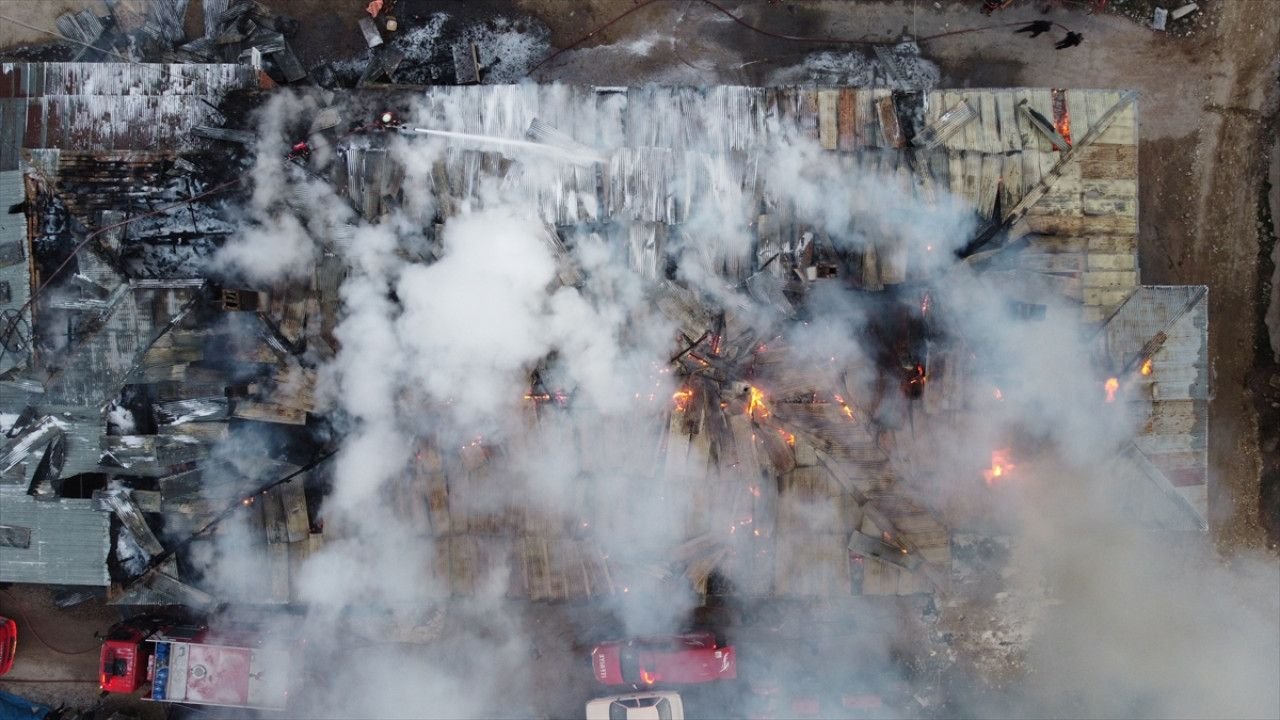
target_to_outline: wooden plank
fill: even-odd
[[[1017,127],[1020,147],[1024,152],[1032,150],[1039,150],[1039,143],[1036,137],[1036,132],[1032,126],[1029,118],[1016,110],[1018,104],[1025,100],[1029,100],[1030,90],[1023,89],[1012,92],[1012,104],[1010,110]]]
[[[1136,271],[1136,258],[1131,254],[1089,254],[1087,264],[1088,270],[1103,270]]]
[[[1089,250],[1088,239],[1081,237],[1061,237],[1036,235],[1031,238],[1027,246],[1027,252],[1062,253],[1085,252]]]
[[[982,155],[978,200],[978,209],[981,216],[989,220],[993,216],[997,194],[999,189],[1004,158],[997,154]]]
[[[266,546],[266,565],[264,569],[267,573],[266,579],[269,584],[269,596],[273,602],[287,603],[290,598],[290,576],[289,545],[282,543],[273,543]]]
[[[1036,89],[1028,91],[1028,106],[1037,111],[1051,123],[1054,118],[1051,91],[1047,89]],[[1037,132],[1037,146],[1042,151],[1053,151],[1052,144],[1044,136]]]
[[[961,147],[969,152],[981,151],[983,144],[982,138],[983,134],[981,119],[981,101],[977,93],[965,91],[958,93],[957,102],[962,99],[968,102],[979,114],[979,118],[967,124],[962,133],[957,133],[957,135],[963,134],[964,139]]]
[[[1135,235],[1137,231],[1135,218],[1115,215],[1087,216],[1082,214],[1073,216],[1063,215],[1027,215],[1025,219],[1031,232],[1054,235]]]
[[[310,532],[310,522],[303,485],[305,474],[280,485],[280,498],[284,515],[284,522],[287,533],[287,542],[293,543],[305,540]]]
[[[981,129],[981,151],[989,154],[1002,152],[1003,146],[1000,137],[999,121],[994,94],[988,91],[980,93],[978,98]]]
[[[1136,102],[1128,106],[1118,113],[1111,125],[1100,135],[1098,142],[1128,146],[1135,146],[1138,131],[1137,124],[1138,111]],[[1106,100],[1111,103],[1111,96],[1116,94],[1109,93]]]
[[[1137,177],[1137,148],[1131,145],[1105,144],[1099,142],[1083,150],[1078,160],[1081,170],[1081,177],[1089,179],[1131,179]],[[1110,132],[1110,129],[1100,136],[1100,140],[1106,138]]]
[[[1030,271],[1039,272],[1066,273],[1082,273],[1086,268],[1086,256],[1083,252],[1069,253],[1038,253],[1024,252],[1019,254],[1017,262],[1020,268]]]
[[[1065,153],[1071,147],[1067,140],[1053,126],[1051,118],[1044,116],[1039,116],[1026,104],[1019,104],[1016,109],[1023,116],[1038,135],[1048,140],[1053,148]]]
[[[946,152],[949,172],[949,189],[952,196],[958,199],[963,199],[964,195],[964,178],[965,172],[964,153],[957,150],[950,150]]]
[[[1137,207],[1137,180],[1090,180],[1082,182],[1082,210],[1087,215],[1119,215],[1136,217]]]
[[[862,272],[861,283],[863,289],[877,291],[882,290],[883,286],[880,279],[880,274],[879,265],[876,248],[874,244],[868,243],[863,250],[862,257]]]
[[[1042,177],[1042,172],[1040,162],[1041,152],[1036,149],[1028,149],[1025,145],[1023,150],[1019,155],[1022,165],[1022,188],[1018,198],[1023,198],[1033,190],[1039,183]],[[1033,148],[1036,146],[1033,141]]]
[[[1086,237],[1088,251],[1092,254],[1132,254],[1136,252],[1136,238],[1132,235],[1107,235],[1102,234]]]
[[[1023,195],[1023,179],[1022,175],[1023,161],[1021,152],[1003,156],[1002,161],[1001,188],[1001,197],[1002,207],[1013,207]]]
[[[1070,124],[1070,131],[1073,138],[1082,138],[1087,134],[1092,122],[1090,115],[1095,112],[1093,108],[1094,98],[1099,93],[1089,90],[1066,90],[1065,95],[1065,101]],[[1101,111],[1097,111],[1099,115]]]
[[[1134,288],[1137,284],[1137,273],[1133,271],[1124,271],[1098,270],[1097,271],[1085,272],[1082,276],[1082,283],[1085,288]]]
[[[271,544],[288,542],[288,529],[285,522],[286,516],[283,504],[282,491],[282,486],[278,486],[257,497],[257,501],[262,507],[263,520],[266,536],[266,541]]]
[[[835,150],[838,146],[838,107],[840,95],[839,90],[821,90],[817,92],[819,132],[819,140],[821,147],[825,150]]]
[[[860,125],[858,137],[861,148],[880,148],[880,134],[878,120],[875,105],[875,91],[871,89],[857,89],[857,115]]]
[[[1083,288],[1083,301],[1085,305],[1098,306],[1106,308],[1112,308],[1125,300],[1132,292],[1132,288],[1125,289],[1121,288]]]
[[[887,96],[879,99],[876,104],[876,109],[880,125],[882,145],[888,148],[900,148],[904,146],[906,141],[892,96]]]
[[[981,212],[979,205],[981,188],[981,177],[983,162],[983,157],[981,153],[974,151],[967,151],[964,158],[963,175],[963,196],[968,205],[976,211]]]
[[[850,88],[844,88],[839,91],[837,114],[837,146],[839,150],[848,152],[857,149],[858,140],[857,135],[858,126],[857,103],[857,91]]]
[[[925,92],[925,111],[924,118],[926,127],[932,126],[936,124],[944,111],[943,102],[943,95],[941,91],[935,90]]]
[[[1015,100],[1013,91],[999,91],[994,94],[999,124],[999,133],[1001,141],[1001,151],[1007,153],[1022,150],[1022,133],[1016,120],[1017,114],[1014,109]]]

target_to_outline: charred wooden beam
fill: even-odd
[[[1024,115],[1032,126],[1044,135],[1056,149],[1065,153],[1071,149],[1071,145],[1055,128],[1052,122],[1027,104],[1027,100],[1023,99],[1017,106],[1018,111]]]
[[[893,96],[887,96],[877,101],[876,105],[883,140],[885,145],[892,148],[903,148],[907,143],[898,116],[895,102]]]

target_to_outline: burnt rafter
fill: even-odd
[[[1129,91],[1122,94],[1120,100],[1112,106],[1090,126],[1088,133],[1067,150],[1051,170],[1043,176],[1038,184],[1034,187],[998,221],[990,223],[976,236],[955,252],[958,258],[970,259],[985,251],[1002,249],[1009,241],[1027,234],[1027,229],[1018,229],[1018,224],[1036,204],[1046,195],[1068,166],[1079,158],[1083,150],[1092,145],[1110,126],[1120,112],[1137,99],[1138,91]]]

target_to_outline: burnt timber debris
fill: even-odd
[[[564,246],[585,230],[624,250],[629,268],[648,283],[653,303],[681,329],[670,363],[681,393],[642,430],[655,439],[648,458],[700,490],[696,519],[665,530],[683,539],[676,553],[645,568],[618,564],[588,528],[617,521],[616,510],[581,497],[571,518],[532,510],[531,487],[501,486],[503,464],[537,448],[470,446],[457,450],[425,437],[403,484],[393,489],[398,513],[423,536],[432,575],[453,595],[468,596],[493,568],[510,567],[509,597],[565,601],[619,593],[632,576],[674,577],[705,593],[714,573],[731,568],[744,594],[803,597],[947,592],[950,535],[927,491],[928,452],[915,424],[955,422],[966,410],[967,350],[934,330],[927,317],[928,264],[885,228],[866,228],[868,242],[850,251],[832,229],[771,194],[752,155],[775,123],[811,138],[850,172],[880,177],[929,204],[945,190],[995,229],[964,254],[1002,283],[1027,318],[1043,317],[1045,294],[1067,299],[1097,331],[1097,354],[1129,382],[1137,361],[1158,367],[1131,399],[1159,421],[1112,460],[1139,518],[1163,528],[1203,530],[1206,515],[1207,305],[1203,288],[1154,288],[1139,284],[1136,249],[1136,110],[1132,93],[1065,90],[1075,144],[1058,133],[1050,90],[922,90],[907,74],[895,49],[875,48],[890,88],[561,88],[485,86],[475,42],[451,46],[457,84],[424,92],[442,127],[445,108],[465,108],[458,132],[525,140],[580,160],[550,179],[482,145],[458,147],[432,168],[441,224],[460,213],[483,178],[497,178],[516,191],[533,191],[564,286],[581,282]],[[234,118],[267,82],[302,83],[308,75],[289,45],[289,22],[252,2],[205,2],[203,36],[188,40],[180,27],[186,2],[114,3],[108,22],[86,11],[58,19],[82,62],[120,54],[164,62],[137,68],[127,90],[157,102],[138,111],[91,81],[108,66],[85,63],[15,64],[0,73],[0,104],[24,125],[5,141],[0,181],[8,206],[24,205],[25,223],[1,225],[5,351],[0,396],[15,419],[0,453],[0,490],[34,506],[65,509],[92,540],[81,564],[102,566],[87,584],[111,585],[113,602],[206,605],[218,601],[178,561],[178,553],[211,540],[194,534],[232,509],[246,516],[264,560],[238,600],[288,604],[300,564],[343,531],[313,522],[323,470],[280,452],[229,462],[214,451],[233,432],[269,427],[291,438],[324,424],[315,371],[335,350],[342,262],[330,247],[307,278],[265,286],[217,287],[155,247],[211,247],[232,230],[218,201],[203,201],[104,233],[75,255],[74,269],[54,278],[40,251],[199,194],[210,165],[202,153],[243,153],[257,138]],[[373,131],[345,144],[349,130],[371,126],[368,102],[306,86],[309,111],[286,167],[289,175],[330,183],[367,222],[377,222],[401,199],[405,173]],[[877,324],[876,391],[859,395],[847,382],[849,367],[824,365],[793,353],[777,329],[804,315],[807,298],[834,285],[880,299],[885,319]],[[567,425],[556,409],[572,401],[531,376],[526,424],[584,447],[582,462],[591,476],[608,475],[613,450],[637,428]],[[699,194],[723,178],[750,190],[751,252],[737,257],[687,226]],[[723,258],[722,275],[751,305],[715,303],[672,279],[671,247],[697,245]],[[388,108],[404,105],[405,93],[369,87],[394,77],[405,57],[367,17],[359,23],[370,54],[358,84]],[[4,530],[16,540],[0,548],[0,581],[13,578],[23,550],[58,530],[37,518]],[[605,154],[581,129],[558,123],[557,102],[571,103],[621,142]],[[644,109],[674,103],[686,109],[687,126],[664,126]],[[34,290],[53,280],[66,293],[33,309],[26,305]],[[160,102],[167,81],[191,89],[181,108]],[[341,161],[322,168],[308,164],[319,146],[333,150]],[[621,479],[636,493],[654,492],[652,478]],[[499,508],[476,501],[497,489],[511,498]],[[334,227],[326,242],[348,242],[349,228]],[[689,456],[715,458],[708,467],[683,467]],[[722,150],[722,166],[691,148]],[[761,311],[775,324],[759,328],[752,318]],[[74,108],[51,123],[52,108]],[[384,120],[382,131],[412,129]]]

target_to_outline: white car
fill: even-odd
[[[586,704],[586,720],[684,720],[683,703],[678,693],[666,691],[652,691],[593,699]]]

